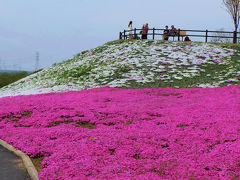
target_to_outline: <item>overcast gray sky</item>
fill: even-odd
[[[188,29],[203,29],[214,30],[222,28],[226,30],[233,30],[232,22],[230,17],[224,9],[222,4],[222,0],[172,0],[170,1],[164,0],[73,0],[0,0],[0,69],[6,68],[10,69],[35,70],[35,58],[37,50],[40,55],[40,68],[47,67],[54,63],[60,62],[72,57],[79,52],[99,46],[106,42],[117,39],[120,31],[127,28],[129,20],[133,20],[133,26],[139,28],[145,23],[149,24],[150,28],[164,28],[165,24],[171,26],[173,23],[177,28]]]

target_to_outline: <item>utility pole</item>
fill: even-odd
[[[39,52],[36,52],[36,59],[35,70],[36,72],[39,68]]]

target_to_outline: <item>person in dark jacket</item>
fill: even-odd
[[[164,28],[162,39],[164,40],[168,40],[169,36],[169,31],[168,26],[165,26],[165,30]]]

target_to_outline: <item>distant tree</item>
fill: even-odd
[[[220,43],[230,43],[232,38],[232,34],[233,33],[224,33],[220,31],[224,31],[224,28],[220,28],[220,29],[215,30],[220,32],[216,32],[211,35],[215,36],[219,36],[217,37],[211,37],[211,42]],[[231,38],[227,38],[227,37],[231,37]]]
[[[222,0],[224,5],[225,6],[227,11],[232,18],[232,19],[234,23],[234,26],[236,33],[239,25],[240,15],[240,0]],[[234,38],[234,42],[236,42],[236,38]]]

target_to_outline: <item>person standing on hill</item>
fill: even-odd
[[[142,29],[140,33],[141,35],[141,39],[145,39],[145,34],[144,36],[143,31],[145,28],[145,23],[142,27]]]
[[[149,30],[148,24],[147,22],[145,26],[146,32],[146,38],[147,40],[148,28]]]
[[[130,21],[128,26],[129,34],[129,39],[132,39],[132,21]]]
[[[143,25],[142,30],[142,39],[147,39],[147,35],[148,31],[149,27],[148,29],[148,24],[144,24],[146,25]]]

